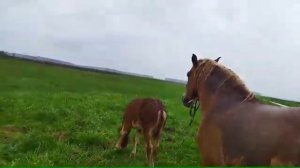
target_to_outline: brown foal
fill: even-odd
[[[167,117],[167,113],[163,104],[160,100],[156,99],[148,98],[143,99],[136,99],[130,102],[127,106],[124,112],[123,120],[122,125],[120,129],[120,136],[116,144],[116,149],[122,149],[126,147],[128,143],[130,130],[133,128],[137,129],[137,132],[134,138],[133,145],[133,149],[131,154],[133,157],[136,153],[138,141],[138,134],[143,134],[146,148],[146,152],[147,162],[149,166],[154,166],[154,161],[158,151],[159,145],[159,141],[161,132],[165,125]]]

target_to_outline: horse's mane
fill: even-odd
[[[224,76],[225,76],[223,82],[222,80],[220,85],[224,84],[226,82],[234,83],[234,86],[239,86],[239,88],[250,94],[252,93],[246,86],[239,76],[230,69],[218,63],[213,60],[209,59],[204,59],[198,62],[200,64],[196,70],[196,74],[198,79],[197,83],[205,81],[211,76],[213,71],[217,68],[219,68],[222,72]]]

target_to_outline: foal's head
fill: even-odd
[[[194,100],[198,98],[198,81],[207,78],[207,73],[209,70],[210,69],[205,69],[205,65],[208,64],[214,64],[218,62],[221,57],[220,57],[215,60],[205,59],[200,59],[199,61],[197,57],[194,53],[192,56],[192,63],[193,65],[189,72],[187,73],[188,81],[186,85],[186,91],[184,96],[183,97],[183,103],[186,107],[190,107],[193,101]],[[206,70],[205,71],[205,72],[202,71]]]
[[[129,139],[129,134],[127,133],[123,133],[122,131],[122,127],[121,125],[118,129],[118,133],[122,135],[120,139],[119,140],[119,144],[115,147],[118,149],[123,149],[128,145]]]

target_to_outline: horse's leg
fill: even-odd
[[[244,157],[242,156],[240,157],[232,158],[231,160],[227,159],[225,159],[225,162],[226,166],[240,166],[244,165]]]
[[[131,153],[131,157],[134,157],[136,153],[138,142],[139,144],[139,132],[137,131],[134,138],[133,143],[133,148]]]
[[[206,166],[221,166],[225,165],[224,161],[223,148],[221,133],[219,129],[212,124],[208,123],[205,123],[205,121],[202,121],[203,123],[201,127],[198,132],[197,140],[199,149],[202,155],[202,161],[201,165]]]
[[[115,146],[115,148],[119,150],[120,149],[122,149],[126,147],[128,143],[129,138],[129,134],[132,127],[131,124],[126,124],[126,123],[122,125],[122,128],[120,132],[120,136]]]
[[[294,166],[293,162],[291,161],[284,161],[278,157],[273,157],[270,162],[270,166]]]
[[[154,147],[153,142],[152,131],[150,130],[145,130],[144,135],[146,150],[146,152],[147,162],[149,166],[154,166],[153,153],[154,155]]]

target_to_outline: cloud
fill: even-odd
[[[115,0],[105,1],[91,0],[87,1],[77,0],[43,0],[35,1],[1,0],[0,5],[0,42],[1,50],[11,51],[28,54],[40,55],[86,65],[106,67],[151,75],[160,78],[170,77],[181,79],[186,79],[186,72],[191,67],[190,59],[192,52],[204,57],[215,58],[222,55],[221,62],[232,69],[243,78],[250,89],[267,95],[291,99],[300,100],[300,95],[294,90],[300,90],[300,71],[296,71],[299,66],[300,24],[298,17],[300,13],[300,2],[295,0],[288,1],[258,0],[211,0],[207,1],[201,0],[168,0],[164,1],[156,0]]]

